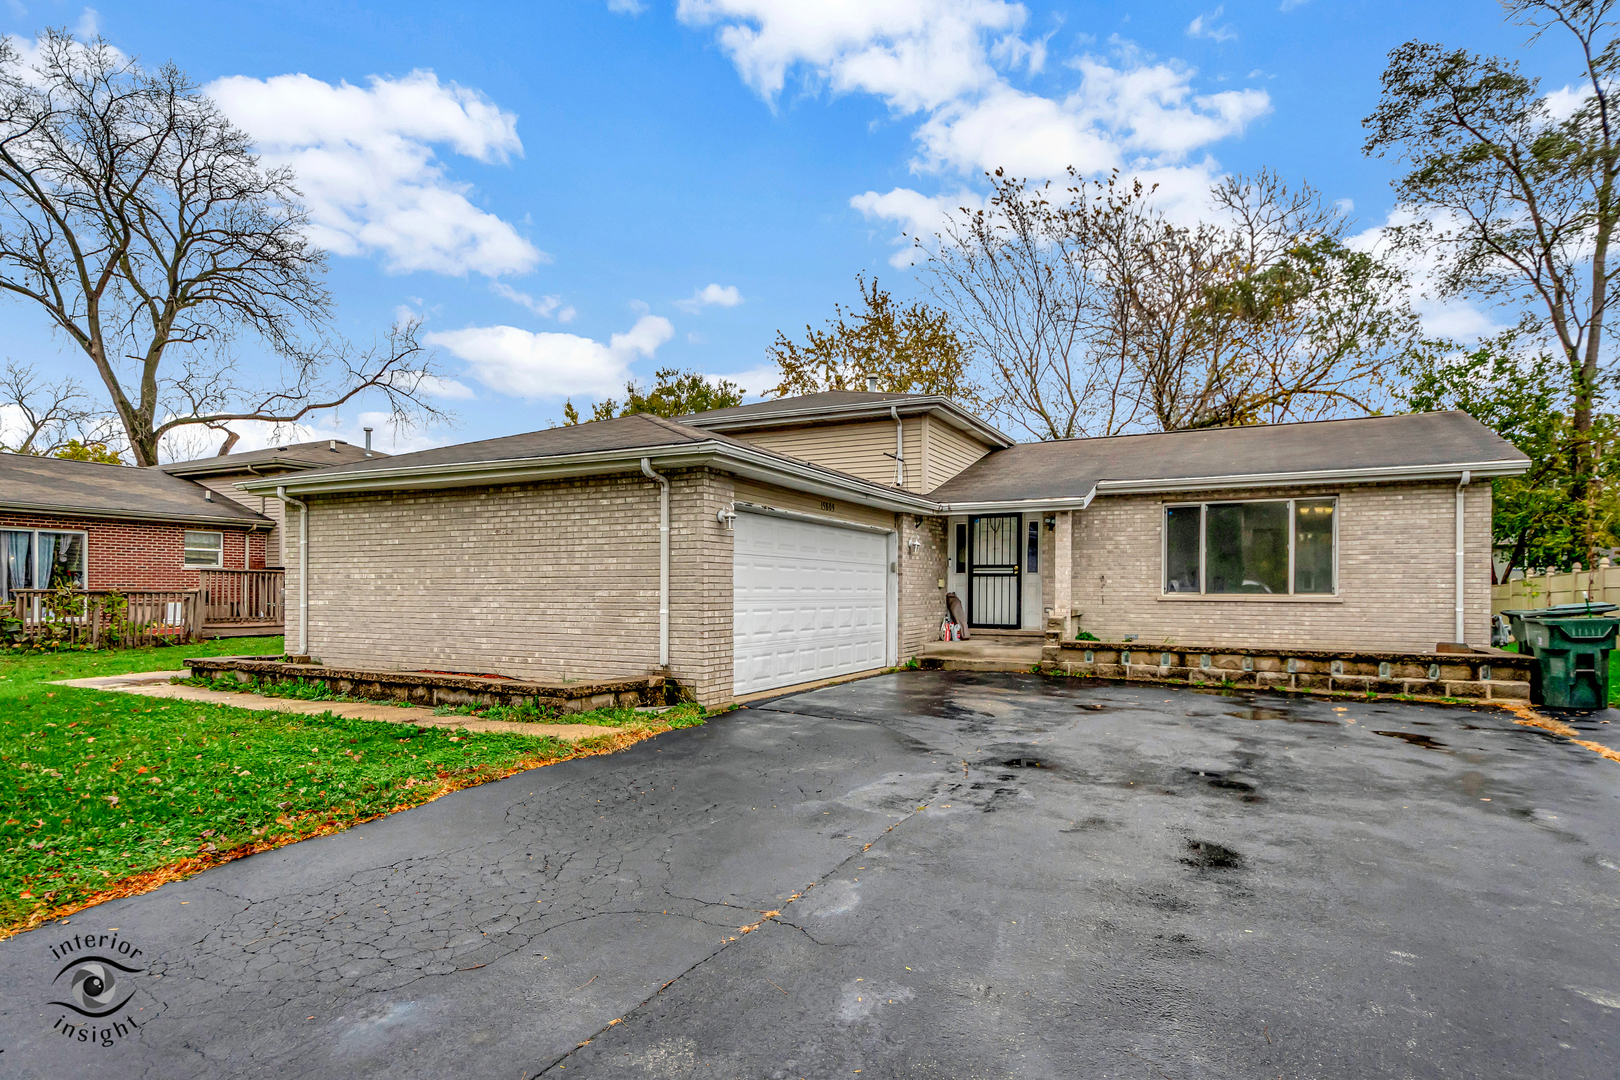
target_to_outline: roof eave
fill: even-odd
[[[868,417],[876,419],[889,417],[891,408],[899,410],[903,416],[926,412],[939,414],[955,427],[968,432],[1001,449],[1015,444],[1011,438],[943,397],[930,396],[920,398],[879,402],[861,402],[838,406],[824,406],[776,410],[740,416],[718,417],[710,420],[681,418],[677,422],[690,427],[723,432],[746,430],[779,425],[785,422],[809,423],[818,420],[841,421]]]
[[[1148,493],[1338,483],[1389,483],[1460,479],[1463,473],[1469,473],[1472,480],[1521,475],[1530,467],[1529,459],[1499,459],[1487,461],[1395,466],[1382,466],[1357,469],[1308,470],[1286,472],[1124,480],[1099,480],[1095,488],[1098,494]]]
[[[22,512],[53,516],[90,518],[110,520],[135,520],[224,527],[246,528],[251,531],[274,529],[275,521],[255,514],[251,518],[227,517],[121,509],[86,507],[55,503],[49,504],[8,501],[0,501],[0,511]]]
[[[240,482],[235,487],[254,494],[273,495],[280,486],[295,496],[395,490],[427,490],[528,482],[638,470],[643,457],[661,469],[713,464],[739,475],[810,493],[835,494],[847,500],[899,511],[936,512],[937,502],[899,489],[892,492],[859,479],[834,474],[814,466],[783,460],[749,447],[711,441],[697,443],[638,447],[561,456],[369,470],[359,473],[328,470],[300,478],[279,477]]]

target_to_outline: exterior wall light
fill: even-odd
[[[737,515],[734,509],[728,507],[720,509],[717,513],[717,520],[723,525],[726,530],[731,531],[734,529],[734,523]]]

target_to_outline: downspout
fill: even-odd
[[[895,456],[897,464],[897,472],[896,487],[905,488],[905,465],[903,455],[903,425],[896,406],[891,405],[890,409],[892,417],[896,424],[896,449]]]
[[[1454,641],[1465,644],[1465,571],[1464,552],[1465,530],[1465,489],[1471,481],[1471,471],[1463,470],[1455,495],[1455,630]]]
[[[669,480],[652,469],[649,458],[643,457],[641,461],[642,474],[660,483],[660,600],[659,623],[659,667],[665,669],[669,668],[670,636],[669,628],[670,572],[670,489]]]
[[[306,502],[287,496],[285,486],[278,486],[275,494],[283,504],[299,507],[300,513],[299,547],[300,551],[299,596],[299,649],[297,655],[308,658],[309,652],[309,637],[308,632],[309,610],[308,533],[308,508]]]

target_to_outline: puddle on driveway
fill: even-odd
[[[1374,730],[1372,734],[1401,739],[1415,746],[1444,753],[1450,753],[1447,745],[1429,736],[1417,733],[1383,730]]]
[[[1259,721],[1272,720],[1280,720],[1291,723],[1304,723],[1334,726],[1339,726],[1336,720],[1302,716],[1289,711],[1260,707],[1240,709],[1223,714],[1235,718]]]

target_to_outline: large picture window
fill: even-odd
[[[71,587],[82,589],[86,587],[86,533],[52,530],[0,530],[0,601],[9,600],[13,591],[19,589]]]
[[[1164,593],[1311,595],[1333,594],[1336,590],[1335,570],[1336,500],[1328,498],[1197,503],[1164,507]]]

